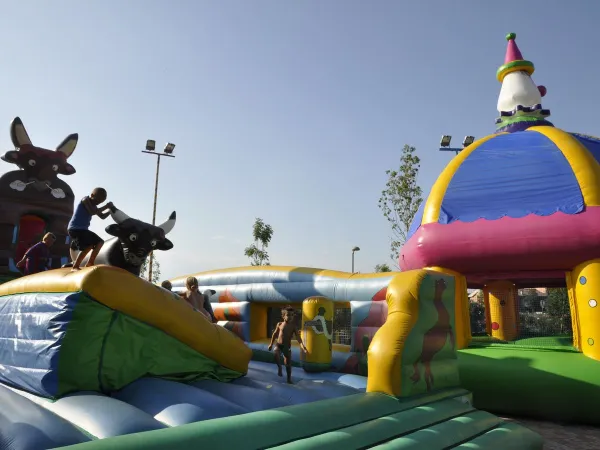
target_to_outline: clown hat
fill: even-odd
[[[535,72],[534,64],[530,61],[524,60],[522,55],[515,41],[516,35],[515,33],[509,33],[506,37],[508,42],[504,64],[497,70],[497,78],[499,82],[503,82],[505,76],[510,73],[518,71],[523,71],[527,73],[531,76]]]

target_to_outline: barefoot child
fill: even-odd
[[[86,267],[93,266],[96,258],[104,242],[98,235],[88,229],[91,223],[92,216],[96,215],[102,219],[106,219],[114,205],[110,202],[98,209],[98,205],[106,201],[107,193],[104,188],[95,188],[89,196],[85,196],[77,206],[73,216],[68,225],[68,233],[72,240],[70,252],[73,263],[72,271],[79,270],[82,262],[89,252],[92,252],[88,261]],[[75,257],[78,250],[79,254]]]
[[[19,268],[22,268],[25,275],[33,274],[47,270],[50,258],[50,248],[56,240],[55,234],[49,232],[44,235],[42,240],[28,249],[21,260],[15,265]]]
[[[283,321],[278,323],[272,336],[268,351],[272,350],[276,338],[277,341],[274,353],[276,362],[278,367],[278,375],[282,377],[281,356],[283,354],[284,363],[286,368],[287,380],[287,384],[292,384],[291,371],[292,373],[291,346],[291,341],[294,334],[304,353],[308,353],[307,349],[302,341],[300,334],[293,320],[294,316],[294,310],[290,305],[282,310],[282,317]]]
[[[192,308],[201,313],[209,320],[212,322],[212,318],[209,312],[205,309],[204,304],[204,297],[198,290],[198,280],[194,277],[188,277],[186,280],[186,291],[180,294],[183,298]]]

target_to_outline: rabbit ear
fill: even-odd
[[[66,137],[56,149],[56,151],[61,152],[65,155],[66,158],[69,158],[74,151],[77,145],[78,141],[78,134],[74,133]]]
[[[19,117],[15,117],[11,123],[10,131],[11,137],[12,142],[15,148],[19,148],[24,145],[32,145],[31,139],[29,137],[23,123]]]

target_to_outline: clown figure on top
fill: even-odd
[[[533,63],[524,59],[515,41],[516,33],[509,33],[506,37],[508,44],[504,64],[497,70],[497,78],[502,84],[498,100],[497,107],[500,117],[496,120],[497,132],[511,132],[522,131],[533,126],[554,126],[545,118],[550,116],[550,111],[542,108],[542,98],[546,93],[546,88],[542,86],[536,86],[531,77],[535,70]]]

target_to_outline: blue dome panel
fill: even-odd
[[[409,228],[407,236],[407,240],[411,238],[414,233],[420,228],[424,212],[426,201],[422,201],[417,211]]]
[[[446,224],[457,221],[471,222],[481,218],[495,220],[505,216],[518,218],[533,214],[540,216],[547,216],[559,211],[568,214],[576,214],[584,210],[584,202],[580,187],[571,167],[559,148],[550,140],[542,134],[530,131],[502,134],[485,142],[472,152],[459,168],[450,182],[441,206],[439,223]]]

